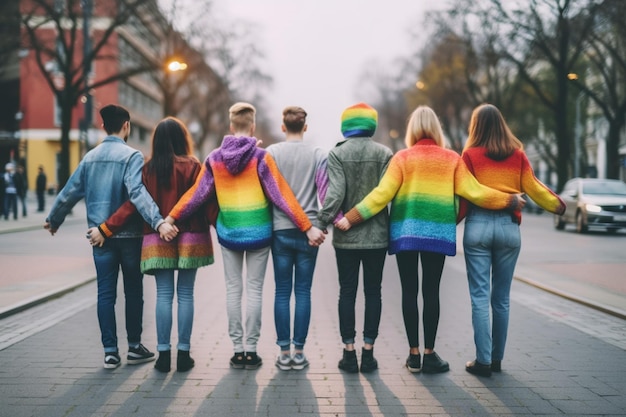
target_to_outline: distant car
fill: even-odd
[[[586,233],[590,227],[602,227],[613,233],[622,228],[626,228],[626,183],[618,180],[583,178],[573,178],[566,183],[560,195],[566,205],[566,211],[562,216],[554,215],[554,225],[556,229],[561,230],[569,223],[575,224],[577,233]]]

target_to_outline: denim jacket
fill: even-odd
[[[114,136],[107,136],[100,145],[87,153],[55,200],[47,220],[54,229],[58,228],[72,208],[81,198],[85,198],[88,226],[92,227],[100,225],[126,201],[130,199],[144,219],[156,230],[160,224],[164,221],[159,209],[144,186],[142,180],[143,155],[137,150],[130,147],[121,138]],[[119,238],[136,237],[142,237],[142,222],[130,222],[126,228],[114,236]]]
[[[339,211],[347,212],[363,199],[369,192],[377,186],[386,169],[393,154],[391,150],[367,137],[353,137],[340,142],[329,152],[327,165],[329,184],[322,209],[318,212],[318,218],[324,227],[332,223]],[[385,209],[366,222],[355,226],[346,232],[337,229],[333,230],[333,246],[342,249],[379,249],[388,247],[388,211]]]

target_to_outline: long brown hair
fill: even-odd
[[[510,130],[498,108],[490,104],[482,104],[473,110],[469,126],[469,136],[464,148],[465,149],[476,147],[485,147],[489,158],[496,160],[504,160],[519,149],[523,149],[523,144]]]
[[[193,156],[193,143],[189,132],[183,122],[176,118],[172,117],[168,117],[159,122],[153,133],[152,142],[152,152],[150,160],[147,163],[148,173],[157,176],[157,184],[160,186],[169,186],[175,159],[180,156]]]

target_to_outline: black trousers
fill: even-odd
[[[418,262],[421,257],[422,271],[423,322],[424,330],[424,348],[433,350],[438,326],[440,311],[439,292],[441,277],[445,260],[445,255],[430,252],[404,251],[395,254],[400,276],[402,289],[402,308],[405,328],[410,348],[419,347],[419,320],[418,303],[419,283]]]
[[[363,286],[365,298],[364,327],[363,334],[365,343],[373,344],[378,335],[382,304],[381,293],[382,274],[386,255],[386,249],[345,249],[335,248],[340,290],[338,308],[339,314],[340,332],[343,344],[350,344],[355,342],[355,303],[358,286],[360,265],[363,265]]]

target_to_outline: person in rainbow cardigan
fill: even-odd
[[[279,209],[283,211],[300,231],[305,232],[311,245],[319,245],[324,241],[325,235],[322,230],[314,226],[298,202],[288,184],[279,171],[274,160],[266,150],[258,147],[258,140],[254,138],[256,109],[250,103],[235,103],[229,110],[231,135],[225,136],[220,147],[211,152],[206,159],[194,185],[183,195],[167,216],[166,221],[172,224],[176,221],[182,221],[189,217],[207,201],[216,195],[219,208],[216,224],[216,230],[222,253],[226,285],[227,309],[229,334],[234,347],[234,356],[229,360],[232,367],[238,369],[257,369],[263,362],[257,351],[257,343],[260,335],[262,290],[272,237],[272,203]],[[242,294],[244,286],[242,275],[244,257],[246,262],[247,276],[245,281],[247,301],[245,330],[242,322]]]
[[[510,212],[486,210],[462,201],[460,217],[464,216],[467,208],[463,241],[465,259],[472,309],[472,320],[476,350],[476,359],[466,364],[466,370],[471,374],[490,377],[493,372],[500,372],[508,332],[510,288],[517,259],[521,249],[521,239],[519,227],[521,223],[521,211]],[[537,179],[523,149],[523,144],[511,132],[499,110],[494,105],[484,104],[474,110],[470,121],[468,138],[462,156],[468,168],[482,184],[507,193],[525,193],[544,209],[553,213],[563,214],[566,205],[555,193]]]
[[[346,213],[344,218],[337,222],[336,227],[345,230],[370,218],[391,204],[388,254],[395,254],[402,286],[402,307],[405,327],[410,349],[405,365],[410,372],[439,373],[449,371],[449,364],[438,356],[434,348],[440,313],[439,288],[445,257],[456,255],[456,244],[457,196],[463,197],[479,206],[496,210],[522,208],[524,201],[521,196],[506,193],[481,185],[469,171],[459,155],[455,152],[445,148],[445,141],[440,123],[434,111],[426,106],[420,106],[412,114],[409,120],[405,139],[406,149],[400,151],[393,156],[386,172],[375,189]],[[422,362],[419,348],[418,329],[419,316],[417,299],[418,293],[418,259],[422,262],[423,321],[424,329],[424,357]]]

